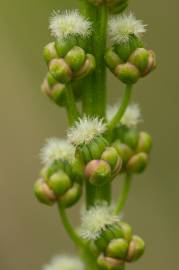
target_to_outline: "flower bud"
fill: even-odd
[[[81,164],[80,160],[76,159],[74,159],[71,164],[72,173],[72,177],[73,181],[78,183],[81,184],[83,180],[84,176],[84,167],[82,163]]]
[[[107,182],[111,180],[111,169],[108,163],[109,162],[107,162],[103,160],[91,160],[86,166],[85,171],[85,175],[89,180],[91,184],[98,186],[104,185]]]
[[[94,242],[95,244],[98,249],[98,250],[103,251],[105,250],[107,246],[109,241],[100,235],[97,239],[96,238]]]
[[[37,180],[34,186],[34,192],[38,200],[42,203],[49,205],[53,205],[54,201],[55,203],[56,198],[54,193],[53,192],[48,186],[42,178],[41,178]]]
[[[119,57],[125,62],[126,62],[132,53],[138,48],[144,47],[143,46],[142,42],[137,36],[133,35],[129,38],[129,41],[122,44],[116,44],[115,46],[115,50]]]
[[[112,257],[107,257],[102,254],[98,257],[97,262],[97,263],[101,270],[124,270],[125,265],[124,262],[124,261],[118,259],[110,258]]]
[[[137,48],[131,55],[129,58],[129,62],[136,66],[141,72],[144,72],[148,66],[149,54],[148,50],[147,50],[144,48]]]
[[[120,224],[121,229],[122,227],[122,231],[124,235],[124,237],[128,242],[131,241],[132,237],[132,229],[130,225],[126,223],[121,221]]]
[[[143,76],[145,76],[149,74],[152,70],[156,68],[157,64],[156,60],[156,56],[154,52],[151,50],[149,50],[148,53],[149,53],[148,64],[148,65],[144,71],[142,75]]]
[[[133,153],[132,149],[127,145],[123,143],[119,140],[118,140],[116,141],[115,141],[113,145],[116,150],[117,150],[118,154],[122,159],[123,163],[125,163],[132,157]]]
[[[55,85],[58,84],[58,80],[57,82],[54,77],[48,72],[46,76],[46,78],[48,85],[50,88]]]
[[[148,155],[146,153],[140,152],[142,153],[135,154],[128,162],[126,166],[127,170],[132,173],[140,173],[144,171],[148,163]]]
[[[106,63],[109,68],[109,69],[113,70],[115,69],[117,65],[122,64],[123,61],[121,60],[117,54],[118,53],[115,53],[112,49],[108,49],[106,53],[105,54],[105,61]]]
[[[152,139],[150,135],[146,132],[140,132],[139,134],[139,138],[136,151],[138,152],[142,152],[149,153],[151,151],[152,145]]]
[[[133,236],[132,241],[130,242],[128,251],[127,260],[128,262],[132,262],[137,260],[144,254],[145,248],[145,244],[143,240],[138,236]]]
[[[124,259],[125,259],[128,251],[128,243],[125,239],[119,238],[120,239],[115,239],[111,240],[106,249],[106,255],[113,258]]]
[[[56,196],[60,196],[64,194],[71,186],[72,184],[70,179],[66,173],[64,171],[60,170],[59,171],[55,173],[49,178],[48,183],[49,187],[52,189]]]
[[[74,183],[72,187],[62,196],[59,198],[59,202],[63,207],[68,208],[72,206],[80,199],[82,192],[81,184],[80,186],[78,183]]]
[[[140,73],[138,69],[133,65],[130,63],[126,63],[124,64],[120,64],[116,66],[118,67],[116,67],[114,72],[118,79],[122,81],[123,83],[128,84],[133,84],[137,82],[140,77]]]
[[[66,62],[73,71],[76,71],[80,69],[84,63],[85,59],[85,51],[81,48],[77,46],[75,46],[66,54],[65,59]]]
[[[56,40],[55,45],[57,53],[59,58],[64,58],[67,53],[76,45],[76,39],[71,37],[71,38],[60,40],[62,39]]]
[[[107,161],[109,164],[111,168],[112,172],[113,174],[114,172],[114,174],[119,172],[122,167],[122,160],[120,156],[119,158],[119,156],[116,149],[113,147],[107,147],[105,151],[103,153],[101,157],[101,159]]]
[[[130,129],[126,128],[125,130],[125,127],[122,134],[121,132],[121,138],[123,142],[133,149],[135,149],[138,143],[139,137],[139,131],[135,128],[128,128]]]
[[[48,44],[44,47],[43,54],[44,58],[47,63],[47,64],[53,59],[57,58],[57,54],[55,46],[55,44],[56,43],[52,42]]]
[[[96,66],[96,64],[94,56],[90,54],[86,54],[86,59],[83,66],[75,73],[74,74],[74,78],[76,78],[80,79],[85,77],[91,73],[92,72],[93,72]]]
[[[66,63],[63,59],[53,59],[49,64],[49,71],[51,74],[55,79],[56,80],[61,83],[68,83],[72,78],[72,72],[68,65]]]

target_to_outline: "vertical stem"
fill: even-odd
[[[79,113],[77,109],[73,93],[71,84],[69,83],[70,84],[66,85],[65,99],[66,107],[68,118],[69,124],[70,126],[78,119],[79,115]]]
[[[104,58],[105,53],[106,49],[107,37],[107,31],[108,13],[106,4],[101,5],[97,7],[83,0],[81,3],[82,4],[81,8],[83,13],[92,23],[93,29],[93,33],[91,38],[90,38],[86,47],[88,51],[94,55],[96,60],[96,68],[93,74],[89,76],[84,82],[83,95],[83,112],[88,115],[101,117],[105,117],[106,109],[106,68]],[[98,200],[104,200],[110,202],[111,194],[111,183],[107,184],[102,187],[95,187],[88,182],[86,184],[86,200],[87,208],[94,204]]]

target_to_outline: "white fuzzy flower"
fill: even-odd
[[[110,225],[116,223],[120,221],[120,217],[114,214],[113,212],[113,208],[103,201],[98,203],[94,206],[92,207],[88,210],[83,211],[81,217],[82,225],[81,223],[80,234],[82,238],[89,240],[93,240],[97,239],[100,235],[102,231],[104,231],[107,225]]]
[[[42,163],[42,164],[47,166],[54,162],[55,160],[59,160],[59,159],[71,161],[73,160],[75,152],[75,150],[74,146],[70,144],[70,143],[63,139],[53,138],[49,138],[51,139],[47,139],[47,141],[43,148],[42,147],[40,155]]]
[[[141,122],[142,122],[141,112],[139,107],[138,104],[133,104],[129,105],[124,114],[120,122],[122,124],[130,128],[133,127],[137,127],[137,125]],[[119,109],[120,103],[113,106],[109,106],[107,112],[107,117],[109,121],[111,120],[118,110]]]
[[[76,122],[73,127],[70,128],[67,135],[68,135],[68,138],[69,142],[76,146],[83,144],[87,144],[91,142],[95,137],[105,132],[106,128],[106,124],[103,121],[103,119],[100,119],[96,117],[90,117],[84,116],[81,120],[81,118],[77,121]]]
[[[66,10],[65,12],[56,11],[55,13],[55,10],[50,18],[49,25],[49,26],[52,36],[53,36],[58,39],[65,39],[71,36],[77,36],[86,37],[90,35],[91,33],[91,22],[89,21],[84,17],[76,10],[70,11]]]
[[[142,20],[138,20],[131,12],[129,15],[123,14],[125,15],[118,15],[111,18],[109,22],[109,35],[110,33],[112,43],[123,44],[129,41],[129,40],[132,34],[138,37],[139,38],[145,33],[146,29],[146,25],[143,24]]]
[[[44,270],[84,270],[85,268],[83,263],[78,257],[62,255],[60,256],[58,256],[54,257],[50,263],[50,264],[44,266],[43,269]]]

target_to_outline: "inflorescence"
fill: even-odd
[[[132,86],[140,79],[148,75],[156,66],[156,56],[152,50],[145,48],[142,38],[146,30],[146,25],[135,17],[133,13],[122,13],[128,5],[128,0],[85,0],[86,8],[93,11],[84,16],[78,10],[54,11],[49,19],[49,29],[54,40],[44,47],[43,54],[47,67],[47,73],[42,84],[42,92],[58,105],[66,108],[70,127],[67,131],[67,139],[53,138],[48,139],[40,152],[42,167],[34,187],[35,195],[40,202],[47,205],[57,204],[65,227],[73,240],[86,254],[83,262],[78,257],[59,256],[54,258],[49,265],[44,266],[43,270],[83,270],[87,269],[118,270],[123,270],[126,263],[137,261],[143,255],[145,247],[144,241],[138,236],[134,235],[131,226],[122,220],[121,215],[124,206],[132,175],[142,173],[147,167],[152,146],[152,137],[146,132],[140,130],[140,123],[143,121],[139,105],[130,102]],[[126,87],[124,96],[115,106],[108,106],[103,116],[85,107],[91,104],[91,97],[95,101],[96,77],[105,74],[106,66]],[[73,206],[79,201],[83,193],[84,184],[86,188],[87,206],[81,213],[81,225],[78,232],[73,229],[66,216],[65,209]],[[110,201],[105,192],[110,193],[110,183],[120,175],[126,175],[123,192],[118,202],[111,205]],[[102,49],[95,47],[95,36],[97,41],[101,41],[101,46],[107,43],[106,31],[109,38],[109,46],[105,50],[100,62],[100,52],[94,51]],[[107,13],[113,14],[108,21],[107,16],[96,18],[105,7]],[[106,22],[105,26],[101,27],[98,34],[96,20]],[[97,85],[101,92],[101,99],[105,91],[102,87],[102,82],[104,78],[100,78],[101,85]],[[83,112],[80,112],[80,106],[76,106],[77,101],[82,103]],[[85,96],[87,90],[90,96]]]

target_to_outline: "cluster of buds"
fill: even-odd
[[[145,249],[145,245],[143,240],[139,236],[133,235],[131,226],[124,222],[120,220],[120,218],[113,213],[111,208],[103,203],[95,206],[90,209],[83,214],[82,219],[82,229],[81,235],[89,241],[89,245],[92,251],[97,258],[97,263],[100,269],[109,270],[120,270],[124,269],[125,263],[128,262],[133,262],[139,259],[143,254]]]
[[[102,5],[103,4],[107,4],[108,8],[109,8],[109,12],[113,14],[120,13],[126,9],[128,5],[128,0],[88,0],[90,3],[96,6]]]
[[[61,84],[66,84],[72,81],[72,80],[84,78],[86,76],[95,69],[95,59],[93,55],[86,53],[84,49],[76,45],[77,42],[76,39],[66,40],[58,40],[54,42],[49,43],[44,49],[44,57],[48,65],[49,72],[55,80]]]
[[[137,82],[141,78],[145,76],[151,72],[156,66],[156,58],[154,53],[152,50],[148,50],[144,48],[140,37],[145,31],[145,27],[140,20],[136,20],[134,16],[131,14],[128,16],[124,15],[117,17],[111,19],[109,25],[113,46],[112,48],[107,50],[105,57],[106,64],[109,68],[119,80],[126,84],[133,84]]]
[[[68,137],[71,143],[76,146],[75,156],[85,165],[85,176],[88,181],[92,184],[98,186],[104,185],[107,181],[111,181],[118,174],[122,167],[122,160],[113,146],[109,146],[108,142],[104,136],[104,132],[106,131],[106,124],[101,120],[97,118],[91,118],[85,117],[77,121],[73,127],[69,130]]]
[[[66,208],[72,206],[78,201],[81,196],[82,191],[83,171],[83,166],[78,160],[74,158],[74,151],[71,145],[66,142],[54,139],[49,141],[42,151],[42,156],[46,163],[40,174],[40,178],[36,182],[34,186],[35,195],[40,202],[50,205],[53,205],[56,201],[62,206]]]
[[[143,132],[139,132],[138,129],[134,128],[128,128],[124,126],[121,126],[116,129],[116,138],[118,138],[114,141],[113,145],[122,159],[123,163],[123,167],[122,171],[126,171],[132,173],[142,173],[148,164],[149,159],[149,155],[152,145],[152,139],[150,135],[146,132],[142,131]]]

